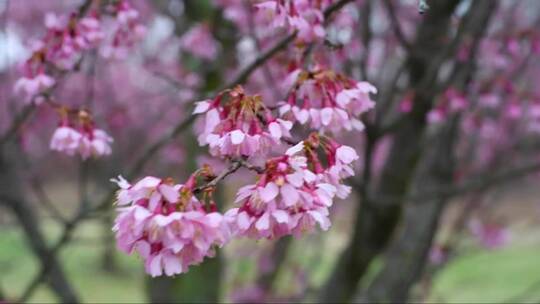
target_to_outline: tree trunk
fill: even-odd
[[[107,214],[103,217],[103,233],[102,238],[103,250],[101,256],[101,266],[104,271],[111,273],[115,273],[119,271],[118,266],[116,260],[116,251],[117,253],[116,245],[116,241],[113,233],[110,227],[114,226],[113,225],[113,215],[111,210],[107,210]]]
[[[394,135],[394,141],[386,164],[383,170],[379,184],[373,195],[364,197],[357,214],[352,240],[339,258],[334,270],[322,291],[320,300],[324,302],[349,302],[355,293],[359,281],[375,256],[383,250],[392,236],[394,230],[401,216],[401,206],[397,204],[384,204],[380,198],[388,196],[402,201],[408,190],[411,178],[414,174],[421,151],[421,142],[425,127],[425,117],[432,105],[434,95],[433,89],[438,69],[442,62],[441,57],[447,53],[447,37],[451,16],[459,1],[455,0],[434,1],[419,28],[416,40],[412,46],[407,61],[407,67],[411,85],[416,91],[413,110],[403,121]]]
[[[447,198],[440,197],[429,201],[413,202],[407,206],[404,219],[404,227],[394,242],[390,246],[383,269],[377,275],[367,291],[360,296],[360,301],[371,302],[403,302],[407,301],[410,289],[421,277],[443,208]],[[452,182],[454,144],[456,140],[456,135],[459,116],[452,119],[433,136],[434,140],[425,147],[425,163],[417,176],[414,188],[416,193],[420,193],[424,189],[439,189]],[[463,22],[463,35],[470,35],[474,40],[468,64],[461,66],[456,78],[451,79],[454,86],[464,89],[474,72],[474,61],[480,40],[489,25],[489,20],[496,6],[495,1],[485,0],[478,0],[473,3]]]
[[[418,280],[421,274],[436,231],[446,198],[442,197],[426,201],[412,202],[405,207],[404,225],[395,241],[389,247],[384,266],[375,278],[365,293],[360,296],[360,302],[403,302],[407,300],[410,287]],[[426,160],[421,169],[414,187],[417,193],[425,189],[438,189],[452,182],[453,168],[453,156],[457,119],[455,119],[434,136],[437,143],[426,148]]]

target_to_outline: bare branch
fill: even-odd
[[[403,47],[408,51],[410,51],[411,47],[410,43],[408,41],[403,32],[393,4],[390,0],[383,1],[389,16],[391,20],[391,25],[393,29],[395,35],[398,40]]]

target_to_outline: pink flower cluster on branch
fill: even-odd
[[[257,154],[265,154],[274,145],[279,145],[282,137],[289,138],[292,123],[288,121],[274,117],[271,112],[264,104],[261,97],[257,95],[253,96],[247,95],[242,87],[239,86],[231,90],[224,91],[214,99],[198,102],[193,114],[205,114],[204,130],[199,137],[199,144],[209,146],[211,154],[215,156],[251,156]]]
[[[354,175],[353,164],[359,157],[353,148],[339,143],[329,134],[345,130],[364,130],[360,117],[375,107],[370,95],[378,91],[369,83],[356,81],[321,65],[301,63],[295,66],[314,66],[309,70],[298,69],[292,71],[286,65],[278,64],[289,90],[285,101],[266,103],[260,94],[250,94],[240,85],[220,92],[212,98],[195,103],[193,115],[201,116],[197,127],[199,145],[208,147],[210,155],[229,162],[230,166],[216,177],[206,164],[194,173],[184,185],[176,184],[169,179],[146,177],[133,185],[122,179],[114,180],[120,187],[117,196],[118,214],[114,228],[119,246],[126,253],[138,252],[145,262],[146,271],[152,276],[180,274],[214,254],[214,249],[225,245],[233,238],[274,239],[289,235],[297,237],[318,230],[328,230],[331,226],[331,209],[336,198],[345,199],[352,189],[344,183],[345,179]],[[269,17],[275,26],[288,28],[290,33],[297,33],[295,49],[305,43],[321,43],[324,36],[324,11],[333,1],[278,0],[259,2],[255,8],[258,13],[255,24],[261,24],[261,18]],[[207,25],[198,24],[182,37],[182,49],[204,60],[215,59],[214,49],[216,45]],[[219,183],[241,167],[256,172],[256,177],[239,188],[233,206],[214,202],[212,195]],[[317,132],[293,132],[294,122],[306,125]],[[242,9],[234,2],[223,6]]]
[[[62,119],[58,127],[53,134],[50,144],[51,150],[62,152],[72,156],[76,154],[80,155],[82,159],[87,159],[90,157],[99,157],[111,154],[110,144],[114,141],[105,131],[96,128],[89,112],[83,110],[77,111],[77,119],[76,119],[71,119],[70,111],[63,106],[60,110]]]
[[[107,13],[113,17],[107,24],[107,28],[111,29],[105,36],[104,43],[100,48],[100,54],[106,58],[123,59],[128,55],[129,49],[142,39],[146,33],[146,27],[141,23],[139,13],[135,8],[133,8],[129,1],[123,0],[124,1],[119,1],[107,8]]]
[[[316,129],[329,130],[335,132],[343,130],[355,130],[362,131],[366,126],[356,117],[370,110],[375,106],[369,95],[377,93],[376,88],[367,82],[357,82],[341,74],[337,74],[333,70],[323,69],[318,67],[312,71],[298,70],[293,71],[289,77],[296,79],[293,88],[286,101],[280,102],[280,116],[299,122],[301,124],[309,124],[311,128]]]
[[[288,235],[300,236],[313,231],[318,226],[323,230],[330,229],[330,209],[336,197],[343,199],[349,195],[351,188],[343,183],[344,179],[354,175],[352,165],[359,157],[353,148],[338,143],[328,135],[313,132],[304,140],[287,149],[285,153],[267,159],[263,168],[252,165],[247,162],[250,157],[267,155],[290,143],[292,122],[276,118],[258,95],[248,95],[240,85],[232,89],[223,91],[214,98],[196,103],[194,114],[204,114],[203,130],[199,138],[202,145],[208,145],[212,155],[227,158],[234,165],[215,178],[207,165],[195,172],[185,185],[176,185],[155,177],[146,177],[132,186],[122,179],[116,181],[121,188],[117,196],[117,203],[120,207],[115,226],[119,247],[127,253],[137,251],[144,258],[147,272],[153,276],[164,274],[172,275],[186,271],[189,265],[200,263],[204,258],[213,254],[213,245],[223,246],[231,237],[241,237],[274,239]],[[240,188],[236,196],[236,206],[221,214],[211,196],[217,183],[237,170],[241,166],[257,172],[256,182]],[[357,87],[345,91],[347,100],[345,104],[355,102]],[[208,182],[197,186],[197,181],[202,179]],[[197,197],[202,191],[202,200]]]
[[[258,12],[259,17],[267,21],[272,28],[286,28],[290,33],[297,32],[297,41],[304,43],[309,43],[318,40],[324,39],[326,33],[323,26],[324,20],[324,10],[334,1],[330,0],[317,1],[303,0],[271,0],[269,1],[263,1],[255,5]]]
[[[340,198],[344,198],[350,193],[341,183],[342,171],[348,172],[352,170],[349,166],[358,157],[354,149],[346,146],[337,145],[331,140],[321,142],[315,133],[309,140],[302,142],[288,149],[285,154],[267,161],[264,173],[259,176],[256,184],[244,186],[237,193],[236,203],[240,203],[240,207],[229,210],[225,215],[232,226],[233,234],[240,236],[246,236],[257,239],[262,238],[277,238],[292,234],[296,236],[312,231],[318,224],[324,231],[330,227],[329,210],[333,203],[333,199],[337,194]],[[323,151],[328,159],[329,168],[324,169],[314,149],[319,145],[323,147]]]
[[[196,198],[193,192],[196,184],[196,176],[192,175],[186,184],[174,184],[171,179],[164,180],[154,177],[146,177],[132,185],[121,177],[114,181],[120,186],[117,202],[119,214],[116,219],[114,228],[119,248],[129,254],[135,251],[145,260],[145,269],[153,277],[165,274],[169,276],[187,272],[190,266],[201,263],[205,258],[214,256],[216,246],[222,247],[229,239],[228,227],[221,214],[211,211],[212,205],[204,204]]]
[[[128,0],[113,1],[102,5],[99,1],[89,0],[89,4],[85,10],[86,3],[78,12],[60,16],[50,13],[46,15],[45,20],[46,33],[41,39],[33,43],[31,57],[24,62],[22,69],[22,77],[14,84],[14,90],[22,95],[27,103],[41,104],[45,101],[53,108],[58,109],[61,114],[61,123],[51,139],[50,149],[72,155],[78,154],[84,159],[107,155],[111,153],[110,145],[114,140],[103,130],[95,128],[95,124],[86,110],[69,110],[64,106],[52,101],[50,91],[59,81],[60,76],[77,70],[85,54],[93,50],[97,50],[105,57],[123,58],[127,53],[128,49],[141,39],[145,32],[145,27],[141,24],[138,11],[133,8]],[[78,124],[76,127],[70,115],[74,113],[78,114]]]

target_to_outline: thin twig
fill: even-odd
[[[509,181],[525,177],[529,175],[540,171],[540,162],[536,162],[531,164],[519,166],[515,168],[507,169],[498,173],[486,173],[480,176],[472,177],[458,185],[454,186],[444,186],[440,188],[433,189],[418,193],[412,193],[406,200],[409,202],[419,204],[430,202],[434,199],[443,198],[447,199],[474,191],[482,191]],[[381,196],[377,198],[372,198],[382,202],[382,204],[386,205],[401,204],[401,199],[385,196]]]
[[[231,174],[237,171],[241,166],[240,162],[236,161],[232,161],[227,169],[224,170],[217,176],[205,185],[198,187],[193,190],[194,193],[198,193],[204,191],[204,190],[216,187],[218,183],[224,179]]]

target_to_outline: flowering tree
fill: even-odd
[[[5,37],[28,37],[17,65],[8,60],[1,75],[3,91],[0,127],[0,201],[21,225],[42,268],[17,300],[26,301],[43,281],[65,302],[80,301],[57,255],[71,241],[74,232],[85,220],[115,217],[102,225],[113,231],[118,249],[140,257],[149,278],[150,296],[155,301],[194,300],[217,301],[223,258],[215,256],[239,239],[272,241],[263,252],[273,266],[259,269],[254,282],[240,287],[228,297],[236,301],[253,301],[317,299],[321,301],[406,301],[411,287],[452,257],[453,239],[434,242],[441,215],[451,198],[464,198],[463,216],[454,226],[456,236],[468,225],[477,239],[491,249],[504,244],[507,237],[501,225],[481,217],[469,219],[470,212],[490,205],[479,203],[492,186],[539,171],[537,138],[539,129],[538,92],[533,81],[539,70],[536,56],[540,50],[539,18],[533,1],[394,1],[350,0],[186,1],[85,0],[67,4],[49,0],[34,6],[25,1],[4,1]],[[308,279],[290,295],[277,295],[272,287],[294,239],[322,233],[344,218],[351,222],[348,240],[323,284],[314,287]],[[48,199],[42,179],[58,178],[63,170],[77,167],[79,202],[69,216]],[[47,243],[38,222],[38,210],[47,211],[62,227],[62,234],[52,245]],[[199,272],[213,277],[205,280],[212,287],[186,291],[182,286]],[[381,255],[384,264],[363,289],[357,287],[373,260]],[[28,191],[34,193],[38,201],[30,201]]]

